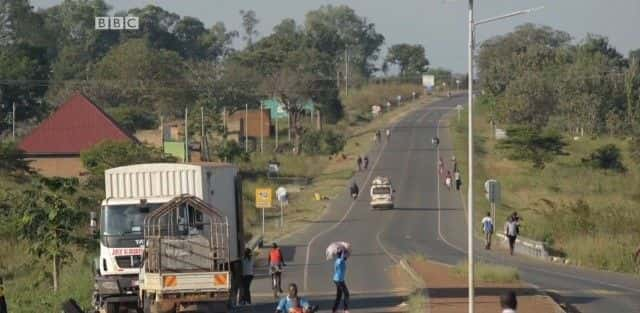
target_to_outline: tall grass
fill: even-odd
[[[93,279],[92,262],[93,256],[78,249],[73,251],[72,256],[62,268],[58,293],[53,293],[51,275],[51,264],[45,260],[37,258],[27,253],[28,248],[26,243],[13,240],[2,240],[0,244],[0,276],[4,277],[5,295],[9,312],[35,313],[60,311],[61,303],[72,297],[85,309],[89,309],[91,304],[91,292],[93,288]]]
[[[425,296],[421,293],[418,291],[415,292],[408,296],[408,312],[411,313],[424,313],[426,309],[427,302]]]
[[[479,105],[476,112],[474,122],[476,141],[486,153],[475,153],[475,176],[474,189],[477,195],[484,195],[484,180],[491,178],[499,179],[502,187],[502,203],[497,212],[498,230],[509,213],[516,211],[523,217],[522,235],[544,241],[558,254],[564,256],[582,265],[603,269],[627,272],[640,272],[640,268],[632,262],[632,255],[640,237],[640,188],[640,168],[632,160],[628,152],[630,142],[623,138],[582,138],[575,140],[569,136],[564,136],[568,145],[565,149],[566,155],[557,156],[553,161],[547,163],[544,169],[533,169],[529,162],[508,160],[502,152],[495,147],[496,141],[490,137],[487,108]],[[604,144],[616,144],[622,152],[622,161],[629,170],[623,174],[584,166],[581,160]],[[458,123],[455,116],[449,121],[455,125],[453,133],[456,153],[462,170],[466,172],[466,117]],[[484,197],[478,196],[475,203],[475,208],[485,208],[489,205]],[[482,210],[476,210],[476,218],[481,218]]]
[[[478,281],[488,283],[513,283],[519,281],[519,274],[516,268],[499,265],[490,264],[482,262],[475,263],[475,276]],[[462,277],[468,277],[468,272],[467,263],[461,262],[450,270],[456,275]]]

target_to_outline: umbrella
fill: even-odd
[[[327,260],[329,260],[336,257],[338,252],[339,251],[343,251],[345,252],[347,257],[351,254],[351,244],[350,244],[346,242],[338,241],[340,242],[334,242],[329,245],[326,250],[326,256]]]

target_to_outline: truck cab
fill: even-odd
[[[394,198],[393,194],[395,193],[389,177],[379,176],[373,179],[371,185],[370,194],[371,200],[370,204],[373,209],[394,209]]]
[[[219,209],[229,220],[230,241],[229,246],[229,266],[235,275],[239,274],[240,262],[240,254],[244,246],[242,225],[241,186],[237,168],[229,164],[217,163],[195,164],[152,163],[126,166],[105,170],[105,200],[102,201],[99,212],[99,221],[92,220],[92,225],[99,226],[100,253],[95,262],[94,306],[95,311],[108,313],[119,312],[121,308],[136,308],[138,304],[139,276],[145,244],[144,233],[144,218],[177,196],[188,195],[194,196]],[[178,218],[185,219],[198,218],[183,211]],[[234,287],[237,283],[234,275],[232,282]]]

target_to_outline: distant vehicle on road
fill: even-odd
[[[394,199],[393,194],[395,191],[392,186],[390,179],[387,177],[382,176],[378,176],[373,179],[371,184],[371,188],[370,192],[371,200],[370,204],[373,209],[383,208],[390,209],[394,209]]]

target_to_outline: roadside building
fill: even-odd
[[[72,96],[39,125],[20,141],[19,147],[23,150],[33,169],[45,176],[78,177],[85,171],[80,160],[80,153],[103,141],[109,140],[138,142],[138,140],[124,130],[106,113],[82,94],[78,93]]]

